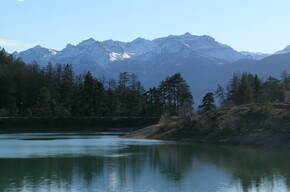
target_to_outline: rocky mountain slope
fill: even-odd
[[[116,78],[120,72],[125,72],[136,73],[146,88],[158,85],[159,82],[167,76],[179,71],[191,87],[196,103],[199,103],[202,97],[206,92],[215,90],[217,84],[225,85],[231,77],[233,72],[247,72],[256,73],[266,78],[269,74],[279,78],[283,70],[290,72],[290,53],[287,52],[287,48],[282,52],[270,56],[267,54],[243,52],[239,52],[226,45],[219,43],[209,36],[195,36],[188,33],[179,36],[173,35],[152,40],[147,40],[142,38],[138,38],[130,42],[123,42],[110,40],[104,41],[97,41],[92,38],[81,42],[77,45],[68,44],[63,50],[59,51],[38,46],[19,53],[13,53],[14,58],[20,58],[25,62],[29,64],[35,61],[41,66],[45,66],[48,62],[72,65],[75,73],[80,74],[90,71],[97,77]]]

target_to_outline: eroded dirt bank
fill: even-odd
[[[203,115],[197,115],[189,121],[185,123],[181,120],[176,119],[166,123],[161,123],[153,125],[134,131],[122,137],[140,139],[149,139],[166,140],[186,142],[198,142],[222,144],[241,145],[276,148],[290,149],[290,122],[289,105],[255,106],[246,105]]]

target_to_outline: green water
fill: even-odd
[[[89,192],[98,191],[116,191],[120,192],[141,191],[148,191],[153,192],[158,191],[171,192],[192,191],[208,192],[217,191],[221,192],[236,191],[290,191],[290,151],[273,150],[194,144],[181,144],[169,142],[141,140],[119,139],[117,135],[107,134],[72,134],[0,134],[0,191],[18,191],[29,192],[50,191],[54,192],[63,191]]]

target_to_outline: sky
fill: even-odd
[[[124,41],[131,41],[139,37],[151,40],[160,37],[171,35],[180,35],[188,32],[194,35],[210,35],[219,42],[230,46],[238,51],[245,51],[271,53],[275,52],[284,48],[290,44],[290,0],[0,0],[0,46],[5,48],[8,52],[21,51],[37,45],[58,50],[62,49],[69,43],[75,45],[84,40],[90,38],[101,41],[109,39]]]

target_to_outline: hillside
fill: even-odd
[[[222,144],[246,145],[262,147],[281,148],[290,149],[290,105],[283,104],[263,105],[246,105],[230,108],[226,108],[217,112],[213,112],[208,114],[196,115],[191,119],[186,121],[179,118],[163,119],[159,124],[153,125],[131,133],[125,136],[127,138],[147,139],[168,140],[187,142],[200,142]]]

